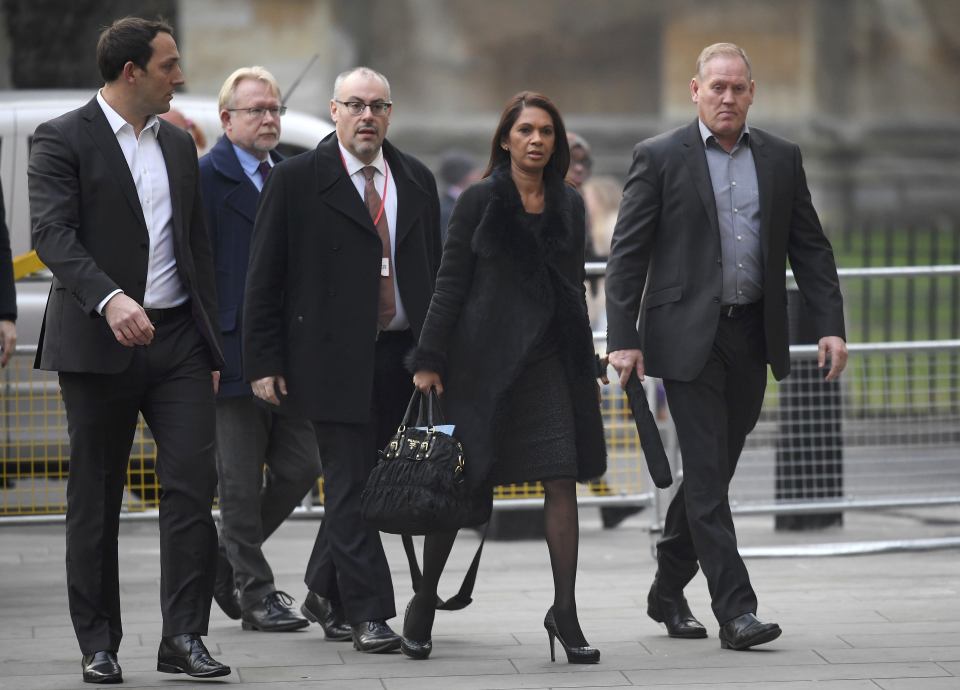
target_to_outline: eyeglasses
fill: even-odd
[[[287,110],[287,106],[277,106],[279,107],[264,108],[260,107],[242,108],[228,108],[227,111],[232,112],[245,112],[253,119],[262,119],[268,112],[274,117],[280,117],[286,114]]]
[[[372,116],[381,116],[389,113],[392,107],[392,102],[386,101],[372,103],[368,104],[361,101],[340,101],[335,99],[336,103],[343,105],[352,116],[360,116],[369,107]]]

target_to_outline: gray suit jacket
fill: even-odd
[[[146,283],[149,237],[135,185],[117,139],[95,97],[84,106],[39,126],[34,134],[28,170],[32,230],[38,255],[54,274],[43,323],[35,366],[42,369],[71,372],[112,373],[123,371],[130,363],[134,349],[119,345],[105,320],[95,310],[100,301],[117,288],[142,305]],[[210,348],[212,368],[220,369],[223,362],[219,343],[213,263],[200,200],[196,149],[189,135],[161,119],[158,139],[167,168],[173,212],[173,233],[177,270],[191,298],[193,317]]]
[[[608,351],[638,348],[643,350],[646,372],[657,377],[691,381],[701,371],[709,354],[720,318],[721,254],[716,205],[697,120],[690,124],[637,144],[613,237],[606,279]],[[845,336],[842,301],[832,249],[811,202],[798,146],[751,126],[750,145],[756,164],[761,214],[761,243],[764,272],[763,311],[767,359],[777,380],[787,375],[790,369],[785,280],[786,260],[788,256],[818,336]]]

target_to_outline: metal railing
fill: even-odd
[[[946,339],[851,342],[849,367],[837,384],[826,394],[809,370],[816,345],[791,346],[794,368],[809,381],[793,391],[790,377],[783,382],[769,381],[761,419],[747,441],[730,493],[733,511],[740,515],[818,515],[856,510],[878,510],[960,504],[960,332]],[[0,418],[0,484],[0,522],[63,518],[68,457],[66,427],[55,374],[32,370],[32,350],[23,347],[4,372]],[[642,453],[626,400],[615,382],[602,389],[602,404],[610,462],[605,482],[578,488],[581,505],[631,504],[651,507],[646,518],[655,532],[668,494],[654,490],[645,469]],[[153,518],[158,488],[152,472],[153,442],[142,422],[134,444],[124,519]],[[888,281],[921,278],[957,281],[960,265],[840,269],[841,280]],[[656,380],[648,377],[647,392],[678,477],[683,477],[675,432]],[[542,489],[537,483],[497,488],[496,510],[536,508],[542,504]],[[787,462],[807,490],[794,495],[782,479]],[[295,515],[309,517],[322,515],[322,507],[309,497]],[[589,275],[602,275],[605,264],[587,264]],[[601,351],[605,334],[594,333]],[[829,434],[816,426],[830,420]]]

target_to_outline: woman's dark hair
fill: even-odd
[[[545,169],[557,172],[561,180],[565,177],[570,163],[570,153],[565,126],[558,109],[550,99],[542,94],[524,90],[512,97],[507,103],[503,111],[492,141],[489,161],[483,177],[487,177],[497,168],[510,162],[510,153],[502,148],[502,143],[509,139],[509,133],[525,107],[533,107],[540,108],[549,114],[553,122],[555,134],[555,147]]]
[[[97,46],[97,62],[100,73],[106,83],[112,82],[119,77],[125,64],[129,61],[144,70],[152,56],[153,50],[151,43],[158,33],[164,32],[173,35],[173,30],[170,25],[161,19],[149,20],[137,17],[125,17],[116,21],[101,32]]]

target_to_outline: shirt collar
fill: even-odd
[[[348,175],[351,177],[368,165],[364,163],[357,158],[343,146],[338,139],[338,144]],[[386,176],[386,170],[382,147],[380,148],[375,159],[369,165],[373,166],[382,175]]]
[[[102,95],[102,90],[98,90],[96,98],[115,136],[126,124],[133,129],[133,126],[128,122],[108,104]],[[154,114],[149,116],[144,129],[152,128],[154,132],[155,137],[159,127],[159,118]]]
[[[710,141],[711,140],[716,140],[715,136],[712,132],[702,120],[698,118],[698,123],[702,141],[703,141],[705,148]],[[745,121],[743,129],[737,141],[737,145],[748,142],[749,140],[749,128],[747,123]]]
[[[261,161],[247,151],[236,145],[231,142],[240,164],[245,173],[250,176],[257,172]],[[266,161],[273,167],[268,154]]]

